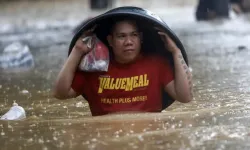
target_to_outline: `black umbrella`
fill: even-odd
[[[82,26],[79,31],[75,34],[71,42],[69,49],[69,55],[77,40],[82,34],[85,31],[89,29],[95,25],[98,25],[94,32],[101,41],[108,46],[108,43],[106,38],[110,31],[111,25],[116,18],[123,17],[129,17],[136,20],[138,24],[139,28],[143,33],[143,37],[142,50],[147,53],[157,53],[163,56],[170,61],[172,66],[174,67],[173,61],[172,54],[164,49],[164,44],[161,39],[154,27],[158,27],[162,28],[177,45],[181,51],[185,61],[188,66],[188,59],[184,48],[180,40],[161,18],[155,14],[147,10],[137,7],[128,6],[124,7],[119,7],[111,10],[105,13],[95,17],[91,19],[82,24]],[[170,97],[167,93],[162,90],[163,96],[162,104],[163,104],[162,110],[166,108],[172,104],[175,100]]]

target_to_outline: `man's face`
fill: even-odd
[[[114,27],[113,31],[109,37],[108,36],[109,43],[111,46],[113,50],[113,52],[115,56],[116,61],[117,61],[120,63],[128,63],[134,60],[139,55],[141,46],[140,33],[139,33],[135,23],[131,21],[120,21],[122,22],[118,22]]]

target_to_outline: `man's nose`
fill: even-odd
[[[132,38],[128,36],[129,37],[126,37],[125,42],[126,46],[128,44],[132,44],[133,42]]]

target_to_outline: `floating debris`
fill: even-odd
[[[0,54],[0,68],[7,69],[11,69],[15,68],[22,69],[22,68],[25,69],[33,68],[34,66],[34,60],[33,55],[32,55],[28,46],[19,42],[15,42],[9,45],[4,49],[2,54]]]
[[[22,94],[28,94],[30,92],[27,90],[23,90],[19,92]]]
[[[8,112],[3,115],[0,119],[1,120],[21,120],[26,118],[26,114],[24,108],[20,106],[18,106],[18,104],[14,101],[13,105]]]
[[[76,106],[77,108],[82,107],[80,108],[84,107],[84,106],[83,102],[78,102],[77,104],[76,102]]]

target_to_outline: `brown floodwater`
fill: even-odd
[[[72,36],[70,27],[52,29],[34,30],[29,29],[15,33],[0,33],[0,43],[1,47],[12,41],[20,40],[28,44],[35,59],[35,68],[27,71],[0,70],[0,116],[7,112],[14,100],[25,109],[27,118],[20,121],[0,121],[0,150],[22,150],[39,149],[43,150],[56,149],[60,150],[91,149],[119,149],[123,150],[140,149],[151,150],[155,149],[190,150],[208,150],[212,149],[223,150],[250,149],[250,143],[250,54],[250,33],[249,16],[242,16],[228,20],[220,20],[209,22],[196,22],[191,19],[172,19],[177,16],[173,14],[172,18],[164,17],[182,41],[186,48],[193,74],[194,94],[194,100],[186,104],[176,102],[161,113],[119,114],[106,116],[92,117],[87,104],[81,97],[74,99],[62,101],[55,99],[51,96],[51,89],[54,81],[67,55],[67,49]],[[185,11],[177,13],[186,16]]]

